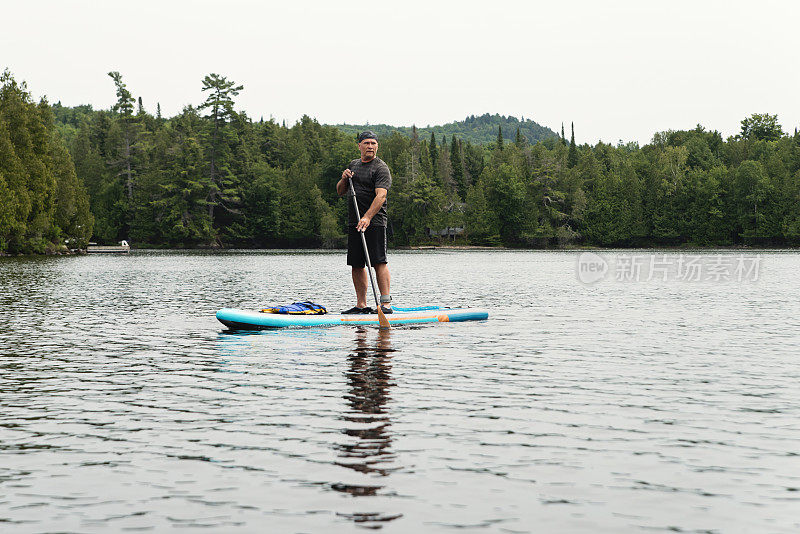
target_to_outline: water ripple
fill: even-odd
[[[797,446],[800,435],[800,370],[797,366],[799,305],[795,299],[800,253],[764,252],[765,272],[756,287],[733,284],[578,284],[574,274],[574,252],[416,252],[393,254],[394,294],[402,304],[427,303],[436,294],[442,303],[499,306],[488,322],[394,328],[388,333],[369,328],[236,333],[225,331],[212,316],[222,306],[254,308],[307,296],[336,308],[350,305],[348,273],[340,253],[301,252],[303,262],[285,252],[139,253],[128,257],[0,258],[0,458],[0,529],[16,532],[80,532],[194,530],[230,532],[342,532],[363,528],[391,531],[584,532],[795,532],[800,530],[800,475]]]

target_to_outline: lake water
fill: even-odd
[[[392,532],[800,532],[800,253],[745,251],[748,270],[737,270],[742,252],[706,251],[694,258],[646,251],[591,254],[537,251],[395,251],[390,257],[396,306],[432,304],[492,307],[489,321],[380,329],[348,327],[244,333],[228,333],[213,315],[221,307],[257,308],[311,298],[337,311],[355,304],[343,252],[139,252],[128,255],[0,259],[0,532],[351,532],[366,528]],[[704,269],[687,277],[687,258]],[[625,269],[637,261],[643,272]]]

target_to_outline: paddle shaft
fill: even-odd
[[[375,281],[373,277],[372,268],[364,231],[356,231],[360,234],[364,251],[367,268],[378,313],[381,314],[379,299],[378,299]],[[356,215],[357,223],[361,219],[354,188],[352,181],[352,175],[348,180],[349,187],[352,197]]]

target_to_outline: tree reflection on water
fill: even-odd
[[[356,348],[348,357],[349,366],[345,374],[349,387],[344,397],[350,409],[341,415],[341,419],[349,423],[341,432],[354,439],[335,445],[340,460],[335,464],[372,477],[385,477],[398,468],[390,466],[396,455],[392,452],[391,418],[386,406],[390,399],[391,373],[391,330],[380,328],[374,346],[368,342],[368,329],[359,328],[355,331]],[[337,483],[331,485],[332,489],[358,497],[376,496],[385,485],[381,484],[370,485]],[[386,522],[399,518],[402,514],[373,513],[340,513],[336,515],[349,518],[358,523]]]

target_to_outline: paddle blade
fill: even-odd
[[[378,306],[378,316],[379,320],[380,328],[390,328],[390,324],[386,316],[383,311],[382,311],[380,306]]]

